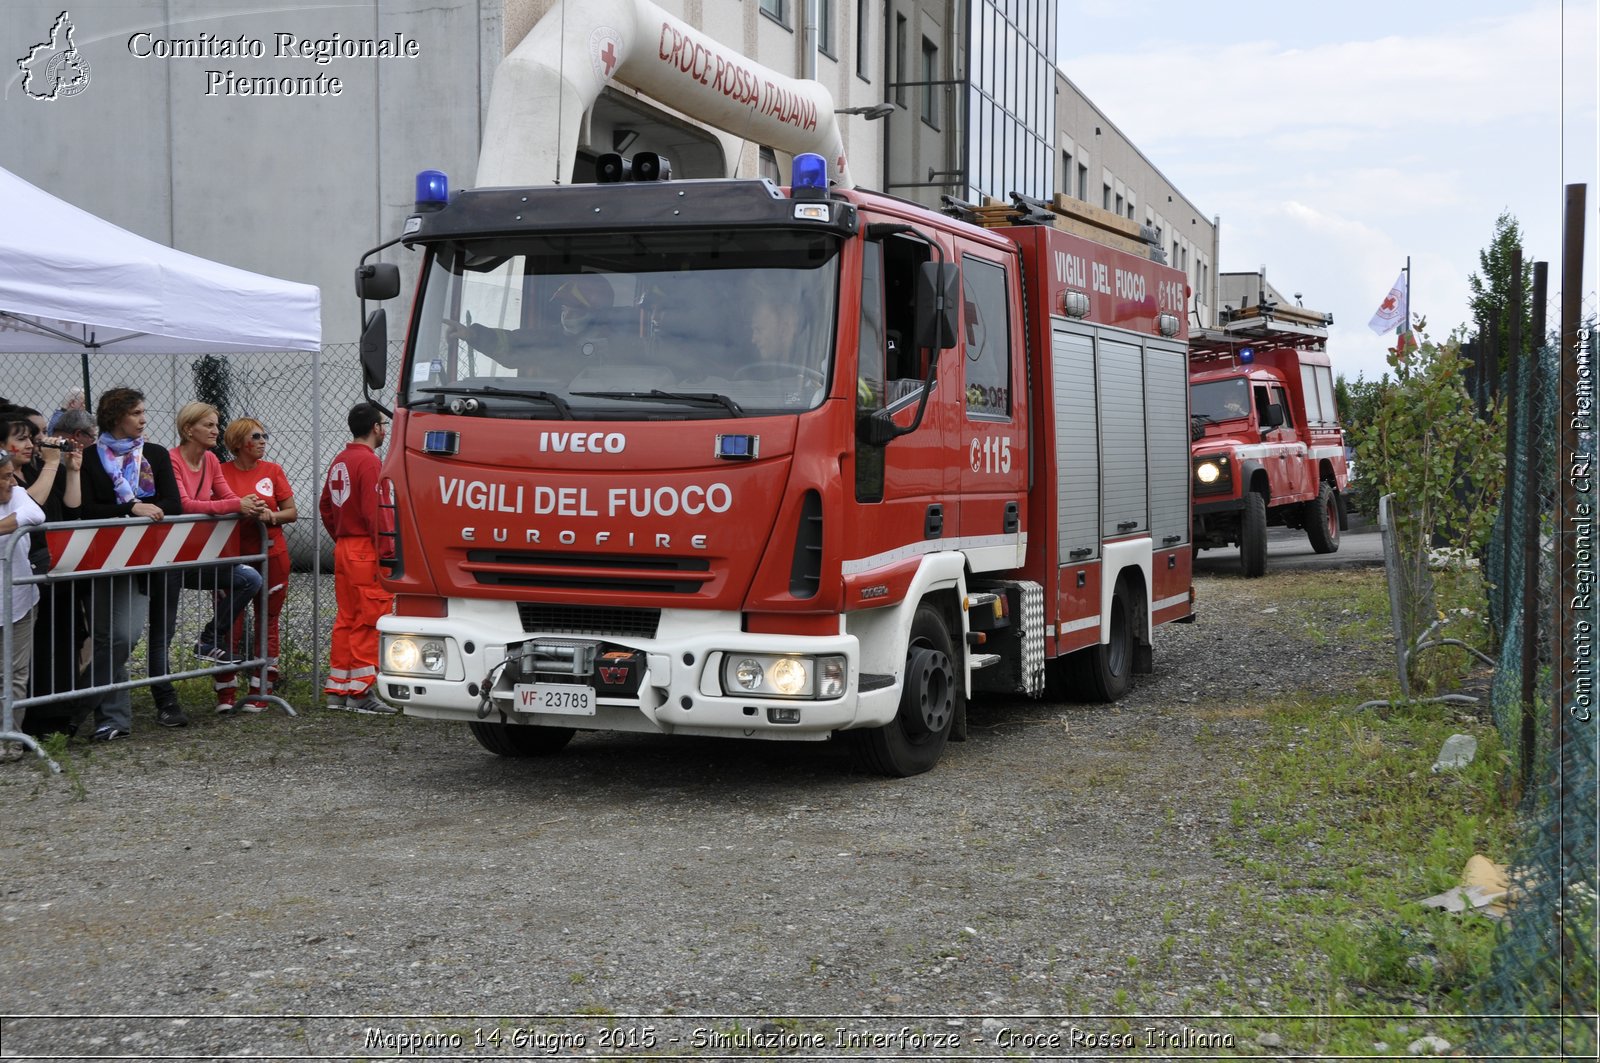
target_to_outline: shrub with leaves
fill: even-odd
[[[1396,542],[1403,572],[1402,599],[1407,607],[1406,628],[1414,638],[1437,618],[1427,568],[1431,557],[1447,556],[1462,560],[1481,557],[1492,529],[1505,480],[1502,411],[1497,403],[1481,420],[1464,385],[1459,333],[1439,344],[1424,335],[1420,346],[1402,358],[1391,350],[1389,361],[1394,378],[1378,391],[1369,421],[1354,430],[1361,476],[1370,480],[1377,495],[1394,494]],[[1447,606],[1483,604],[1450,602]]]

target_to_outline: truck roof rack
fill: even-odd
[[[1191,331],[1189,341],[1190,353],[1232,354],[1246,346],[1284,348],[1304,350],[1325,350],[1328,336],[1326,327],[1276,319],[1271,316],[1252,316],[1230,320],[1217,328],[1205,328]]]

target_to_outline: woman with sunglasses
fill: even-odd
[[[266,507],[260,521],[267,526],[269,539],[267,573],[268,582],[267,617],[261,617],[259,595],[254,601],[256,632],[266,631],[266,684],[263,689],[261,674],[251,675],[251,695],[270,694],[279,683],[280,614],[286,597],[290,568],[290,557],[282,526],[295,521],[298,515],[292,491],[282,466],[264,458],[270,436],[262,423],[253,417],[239,417],[230,422],[224,433],[224,444],[234,459],[222,465],[223,477],[239,496],[255,495]],[[243,531],[242,549],[253,552],[261,548],[254,525],[246,525]],[[245,648],[237,645],[243,624],[235,625],[233,650],[254,658],[260,642]],[[246,705],[260,704],[253,698]]]

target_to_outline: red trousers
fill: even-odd
[[[280,649],[280,616],[286,598],[291,567],[290,555],[286,543],[272,543],[267,558],[267,583],[266,618],[262,617],[259,596],[252,600],[251,607],[254,612],[255,624],[251,645],[243,646],[244,613],[236,620],[229,645],[235,653],[247,658],[255,658],[260,651],[259,634],[265,628],[268,685],[266,693],[277,684]],[[222,697],[223,690],[236,687],[236,678],[231,672],[213,677],[220,701],[232,701],[232,696]],[[262,693],[260,672],[251,672],[250,687],[252,695]]]
[[[380,588],[377,548],[369,538],[339,538],[335,544],[335,590],[337,613],[332,633],[329,675],[324,693],[359,699],[370,691],[376,680],[379,639],[376,624],[392,607],[392,596]]]

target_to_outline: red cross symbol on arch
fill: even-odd
[[[608,40],[600,54],[606,78],[611,77],[616,67],[618,58],[614,41]]]

